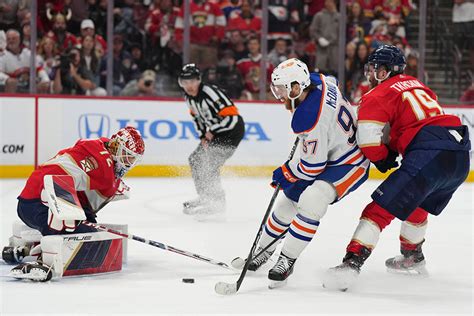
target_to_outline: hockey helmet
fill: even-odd
[[[282,98],[287,97],[293,100],[298,98],[306,87],[307,87],[311,84],[310,75],[307,65],[298,59],[294,58],[291,58],[279,64],[273,71],[271,77],[271,90],[275,98],[279,100],[284,99]],[[300,93],[295,97],[291,97],[290,92],[291,94],[292,84],[296,82],[300,85]]]
[[[139,163],[143,156],[145,149],[145,144],[139,131],[133,127],[128,126],[121,129],[115,134],[111,136],[109,144],[109,150],[115,162],[115,173],[118,178],[124,177],[125,173]]]
[[[403,73],[406,66],[406,59],[404,54],[398,47],[391,45],[380,45],[374,52],[370,54],[368,58],[368,62],[366,66],[366,73],[368,70],[370,65],[373,65],[376,71],[380,66],[385,66],[392,76],[398,74]]]
[[[199,69],[194,63],[190,63],[183,66],[178,78],[178,82],[181,88],[183,85],[183,81],[186,80],[196,79],[200,81],[201,79],[201,73]]]

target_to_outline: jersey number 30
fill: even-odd
[[[417,119],[418,120],[422,120],[428,117],[431,117],[443,114],[443,110],[436,100],[432,99],[429,94],[425,91],[420,89],[416,89],[404,92],[402,96],[404,102],[407,99]]]

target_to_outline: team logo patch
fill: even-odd
[[[98,164],[94,157],[90,156],[87,156],[85,159],[80,161],[80,162],[81,167],[86,173],[96,169],[98,169]]]

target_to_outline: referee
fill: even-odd
[[[221,213],[225,211],[225,195],[220,178],[220,169],[228,158],[232,156],[243,137],[245,131],[244,122],[232,100],[218,87],[202,83],[200,70],[193,64],[188,64],[183,67],[178,79],[179,85],[184,91],[187,105],[196,125],[200,140],[199,144],[189,157],[189,161],[196,190],[198,194],[198,198],[183,203],[185,214],[195,215],[204,218],[211,214]]]

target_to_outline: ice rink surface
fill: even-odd
[[[400,224],[396,219],[383,233],[377,247],[366,263],[356,285],[345,293],[325,290],[321,285],[321,277],[328,268],[339,264],[345,253],[345,248],[358,222],[358,217],[379,182],[369,180],[361,188],[330,208],[322,221],[316,236],[300,257],[286,287],[273,290],[267,288],[267,272],[273,264],[267,264],[261,271],[248,273],[239,292],[232,296],[220,296],[213,291],[217,281],[235,282],[240,274],[134,241],[129,241],[128,263],[121,272],[97,276],[65,278],[45,283],[11,280],[5,277],[11,267],[0,263],[0,314],[95,314],[99,315],[140,314],[328,314],[415,315],[458,314],[473,315],[473,213],[474,185],[466,182],[458,191],[445,211],[438,217],[430,217],[424,250],[430,275],[424,278],[389,274],[385,271],[384,260],[399,253],[398,235]],[[266,179],[242,178],[224,178],[224,185],[227,192],[228,208],[223,222],[199,222],[181,212],[181,202],[194,196],[193,184],[190,178],[175,179],[159,178],[142,179],[132,178],[127,180],[134,193],[130,200],[111,203],[99,213],[99,222],[128,224],[130,233],[226,262],[237,256],[247,255],[273,192]],[[0,240],[3,247],[7,244],[12,222],[16,219],[16,199],[26,180],[1,180]],[[182,283],[181,278],[195,278],[195,284]]]

